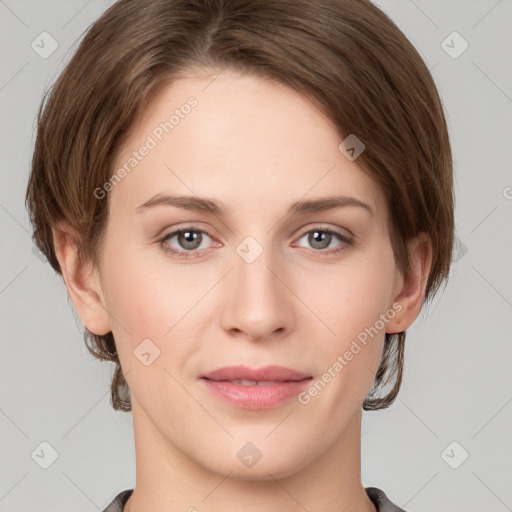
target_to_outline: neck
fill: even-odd
[[[376,512],[376,508],[366,494],[361,482],[360,443],[361,433],[361,409],[357,410],[339,439],[316,459],[297,470],[291,469],[286,477],[274,478],[268,471],[254,480],[229,479],[229,475],[218,474],[198,464],[177,447],[162,437],[132,395],[132,405],[135,441],[137,482],[134,491],[125,506],[124,512],[141,512],[148,509],[154,512],[184,511],[197,512],[239,512],[241,508],[253,512],[273,511],[302,512],[309,509],[318,512],[347,512],[357,510],[363,512]]]

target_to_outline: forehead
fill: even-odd
[[[349,161],[339,149],[343,136],[336,127],[305,98],[287,86],[270,82],[261,78],[226,70],[219,75],[203,74],[186,76],[160,88],[146,106],[129,139],[116,159],[114,171],[123,168],[128,171],[111,193],[112,208],[131,212],[155,194],[166,193],[214,197],[228,205],[230,211],[252,213],[249,208],[264,204],[267,211],[306,197],[310,199],[327,195],[351,195],[368,203],[380,214],[385,214],[384,198],[378,186],[358,167],[357,161]]]

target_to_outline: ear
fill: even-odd
[[[91,264],[79,264],[77,243],[78,237],[75,230],[67,223],[61,221],[56,228],[52,228],[54,245],[57,259],[58,259],[68,293],[82,322],[89,331],[97,335],[103,335],[111,331],[110,320],[102,295],[101,287],[98,272]]]
[[[398,271],[394,294],[395,296],[394,300],[396,315],[386,324],[386,333],[398,333],[404,331],[412,324],[419,314],[421,309],[425,293],[426,286],[432,263],[432,244],[429,236],[425,233],[420,233],[418,236],[411,239],[407,242],[407,247],[411,264],[411,269],[408,275],[404,276]],[[395,304],[401,305],[400,310]]]

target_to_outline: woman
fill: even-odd
[[[104,512],[153,510],[225,511],[238,510],[401,511],[379,487],[362,487],[360,455],[362,410],[378,410],[392,405],[401,386],[406,331],[449,274],[454,229],[451,149],[442,104],[431,76],[416,50],[388,17],[368,0],[194,0],[120,0],[92,25],[41,108],[27,200],[34,229],[34,241],[61,275],[84,326],[88,348],[95,357],[116,363],[111,396],[114,409],[133,412],[137,485],[117,495]]]

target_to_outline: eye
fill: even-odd
[[[164,235],[159,241],[164,251],[180,258],[193,258],[198,256],[196,250],[200,248],[200,246],[204,239],[204,235],[209,238],[212,238],[205,230],[197,229],[190,227],[184,227],[178,230],[175,230]],[[172,249],[168,242],[176,237],[176,243],[185,250]]]
[[[319,252],[329,254],[337,253],[346,249],[345,245],[352,245],[354,240],[350,237],[339,232],[326,228],[316,228],[303,233],[299,240],[307,236],[307,241],[315,250],[312,252]],[[344,242],[341,246],[332,250],[325,251],[331,244],[331,242],[337,242],[335,241]]]
[[[185,226],[180,229],[169,232],[158,240],[164,252],[183,259],[200,257],[199,251],[204,240],[204,235],[211,239],[212,237],[207,231]],[[307,242],[313,247],[309,251],[314,253],[329,254],[334,254],[346,250],[346,246],[354,245],[352,238],[334,230],[326,228],[316,228],[305,232],[301,236],[299,240],[307,236]],[[343,242],[340,247],[330,250],[326,250],[332,242]],[[176,244],[183,249],[174,249],[170,241],[176,237]]]

